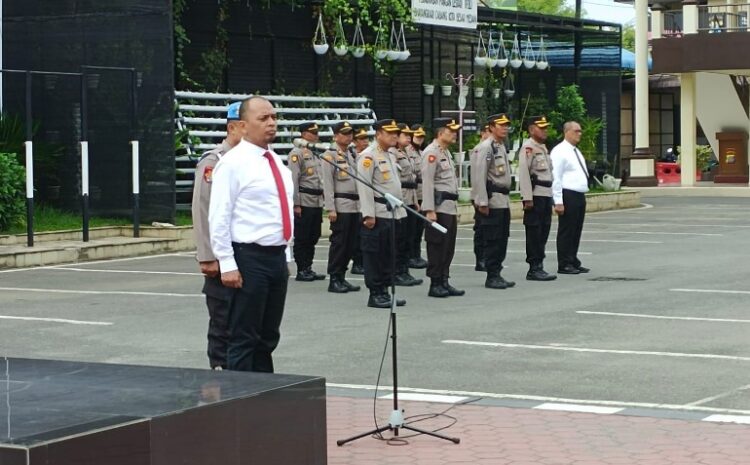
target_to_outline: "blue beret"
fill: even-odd
[[[234,102],[227,107],[227,115],[226,117],[227,121],[238,120],[240,119],[240,109],[242,102]]]

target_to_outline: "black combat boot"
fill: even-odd
[[[349,292],[349,288],[344,284],[343,280],[339,274],[335,273],[330,275],[330,281],[328,289],[328,292],[341,294]]]
[[[551,281],[557,279],[557,275],[551,275],[544,271],[541,265],[536,264],[531,266],[525,278],[530,281]]]
[[[443,286],[448,292],[450,297],[451,296],[461,296],[465,295],[465,290],[460,290],[454,287],[449,283],[448,278],[444,278],[443,281]]]
[[[428,296],[441,298],[448,297],[450,294],[448,290],[443,285],[442,279],[432,278],[431,281],[430,288],[428,292]]]
[[[342,284],[347,288],[349,292],[353,292],[360,291],[360,286],[352,284],[345,279],[345,273],[339,273],[339,279]]]
[[[507,289],[507,286],[505,280],[501,278],[499,272],[489,272],[487,276],[485,283],[485,288],[496,289]]]

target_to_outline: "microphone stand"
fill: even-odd
[[[417,211],[404,204],[402,200],[376,187],[370,182],[363,179],[349,170],[342,169],[335,163],[325,158],[322,153],[313,151],[321,148],[307,146],[318,158],[331,165],[337,170],[346,172],[348,176],[367,187],[385,199],[387,208],[391,213],[391,301],[389,325],[391,332],[393,387],[393,409],[390,415],[388,425],[379,427],[342,440],[337,440],[337,445],[342,446],[350,442],[387,431],[392,431],[395,437],[399,435],[399,429],[403,429],[445,440],[450,441],[456,444],[460,443],[460,439],[439,434],[435,432],[420,429],[404,423],[404,411],[399,408],[398,397],[398,373],[396,307],[396,292],[395,279],[396,257],[396,209],[401,207],[443,234],[447,234],[447,229],[436,222],[432,222]],[[330,148],[336,150],[336,145]]]

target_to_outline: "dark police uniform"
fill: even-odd
[[[427,256],[428,264],[426,272],[427,276],[431,278],[431,285],[428,295],[435,297],[460,296],[466,292],[455,288],[449,283],[449,275],[450,265],[454,256],[457,233],[457,218],[458,182],[452,156],[449,150],[442,148],[436,140],[424,150],[422,164],[423,198],[422,208],[423,212],[436,212],[437,222],[448,230],[446,235],[432,228],[427,228],[425,232],[425,239],[427,243]],[[453,131],[458,131],[461,126],[452,118],[439,118],[434,120],[433,127],[436,131],[442,128],[447,128]]]
[[[310,281],[326,279],[324,275],[316,273],[312,270],[315,248],[321,235],[322,219],[322,209],[324,202],[324,192],[322,184],[322,171],[321,160],[307,148],[296,148],[289,152],[288,165],[292,173],[294,184],[294,207],[301,207],[301,214],[295,217],[293,254],[297,267],[296,281]],[[299,125],[300,132],[310,132],[317,133],[319,128],[316,123],[309,122]]]
[[[500,274],[503,268],[502,264],[506,257],[511,218],[509,196],[511,184],[511,168],[504,144],[495,140],[494,136],[486,139],[478,145],[472,158],[472,172],[474,176],[474,181],[472,187],[472,199],[478,214],[478,227],[481,231],[482,245],[482,255],[487,273],[485,287],[495,289],[504,289],[515,286],[514,282],[505,280]],[[504,114],[497,114],[489,118],[489,125],[510,125],[510,119]],[[484,215],[479,212],[479,207],[488,207],[488,214]]]
[[[360,225],[359,216],[359,196],[357,191],[356,182],[351,175],[355,173],[356,160],[352,148],[348,147],[344,150],[337,146],[323,153],[324,160],[322,165],[324,194],[324,206],[327,211],[336,213],[336,220],[329,225],[331,230],[327,272],[330,276],[329,292],[342,293],[361,290],[359,286],[354,286],[345,280],[345,274],[354,249],[354,245]],[[332,127],[334,134],[350,134],[353,130],[349,122],[341,122]]]
[[[392,249],[393,217],[384,198],[363,184],[357,184],[360,201],[360,209],[363,219],[372,218],[376,220],[374,227],[370,229],[363,225],[360,229],[360,236],[365,272],[365,282],[370,292],[368,306],[376,308],[391,308],[391,297],[387,289],[392,283],[393,262]],[[390,152],[384,149],[377,142],[360,154],[357,166],[358,175],[378,189],[400,199],[402,195],[396,160]],[[378,120],[373,128],[391,133],[400,131],[394,120]],[[400,208],[395,211],[395,220],[398,221],[406,216],[405,211]],[[398,301],[397,305],[404,305],[406,301]]]
[[[524,208],[524,222],[526,238],[526,260],[530,267],[527,276],[527,280],[544,281],[554,280],[556,276],[547,274],[542,267],[545,256],[545,249],[551,228],[553,204],[552,191],[553,172],[551,159],[545,144],[528,137],[524,142],[519,152],[519,184],[523,202],[532,202],[531,208]],[[526,127],[535,125],[543,129],[550,125],[544,116],[537,116],[527,119]]]
[[[232,148],[225,139],[221,145],[203,155],[196,166],[192,205],[192,211],[194,238],[197,249],[196,259],[200,262],[212,262],[216,260],[211,248],[208,220],[208,213],[210,201],[213,171],[220,158]],[[208,341],[207,352],[211,368],[219,367],[223,369],[227,368],[227,350],[229,339],[229,307],[232,290],[223,286],[220,274],[214,277],[205,277],[202,291],[205,295],[209,314]]]

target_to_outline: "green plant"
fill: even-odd
[[[576,121],[581,125],[582,132],[579,147],[585,158],[590,161],[598,159],[598,145],[599,137],[604,126],[601,119],[589,116],[586,107],[585,101],[581,95],[579,88],[575,83],[558,89],[555,110],[549,114],[551,125],[548,131],[547,143],[553,145],[562,138],[562,128],[565,122]]]
[[[701,171],[709,171],[713,163],[713,157],[714,159],[713,151],[710,145],[696,145],[696,164],[697,168]]]
[[[24,198],[25,170],[17,161],[15,154],[11,153],[0,153],[0,231],[6,230],[22,221],[24,210]]]
[[[43,141],[35,140],[35,136],[39,131],[39,122],[33,122],[32,129],[34,172],[34,181],[36,186],[51,186],[59,184],[59,163],[66,147],[58,144],[50,144]],[[25,142],[27,138],[25,120],[18,115],[2,113],[0,117],[0,153],[14,154],[21,165],[25,167]]]

